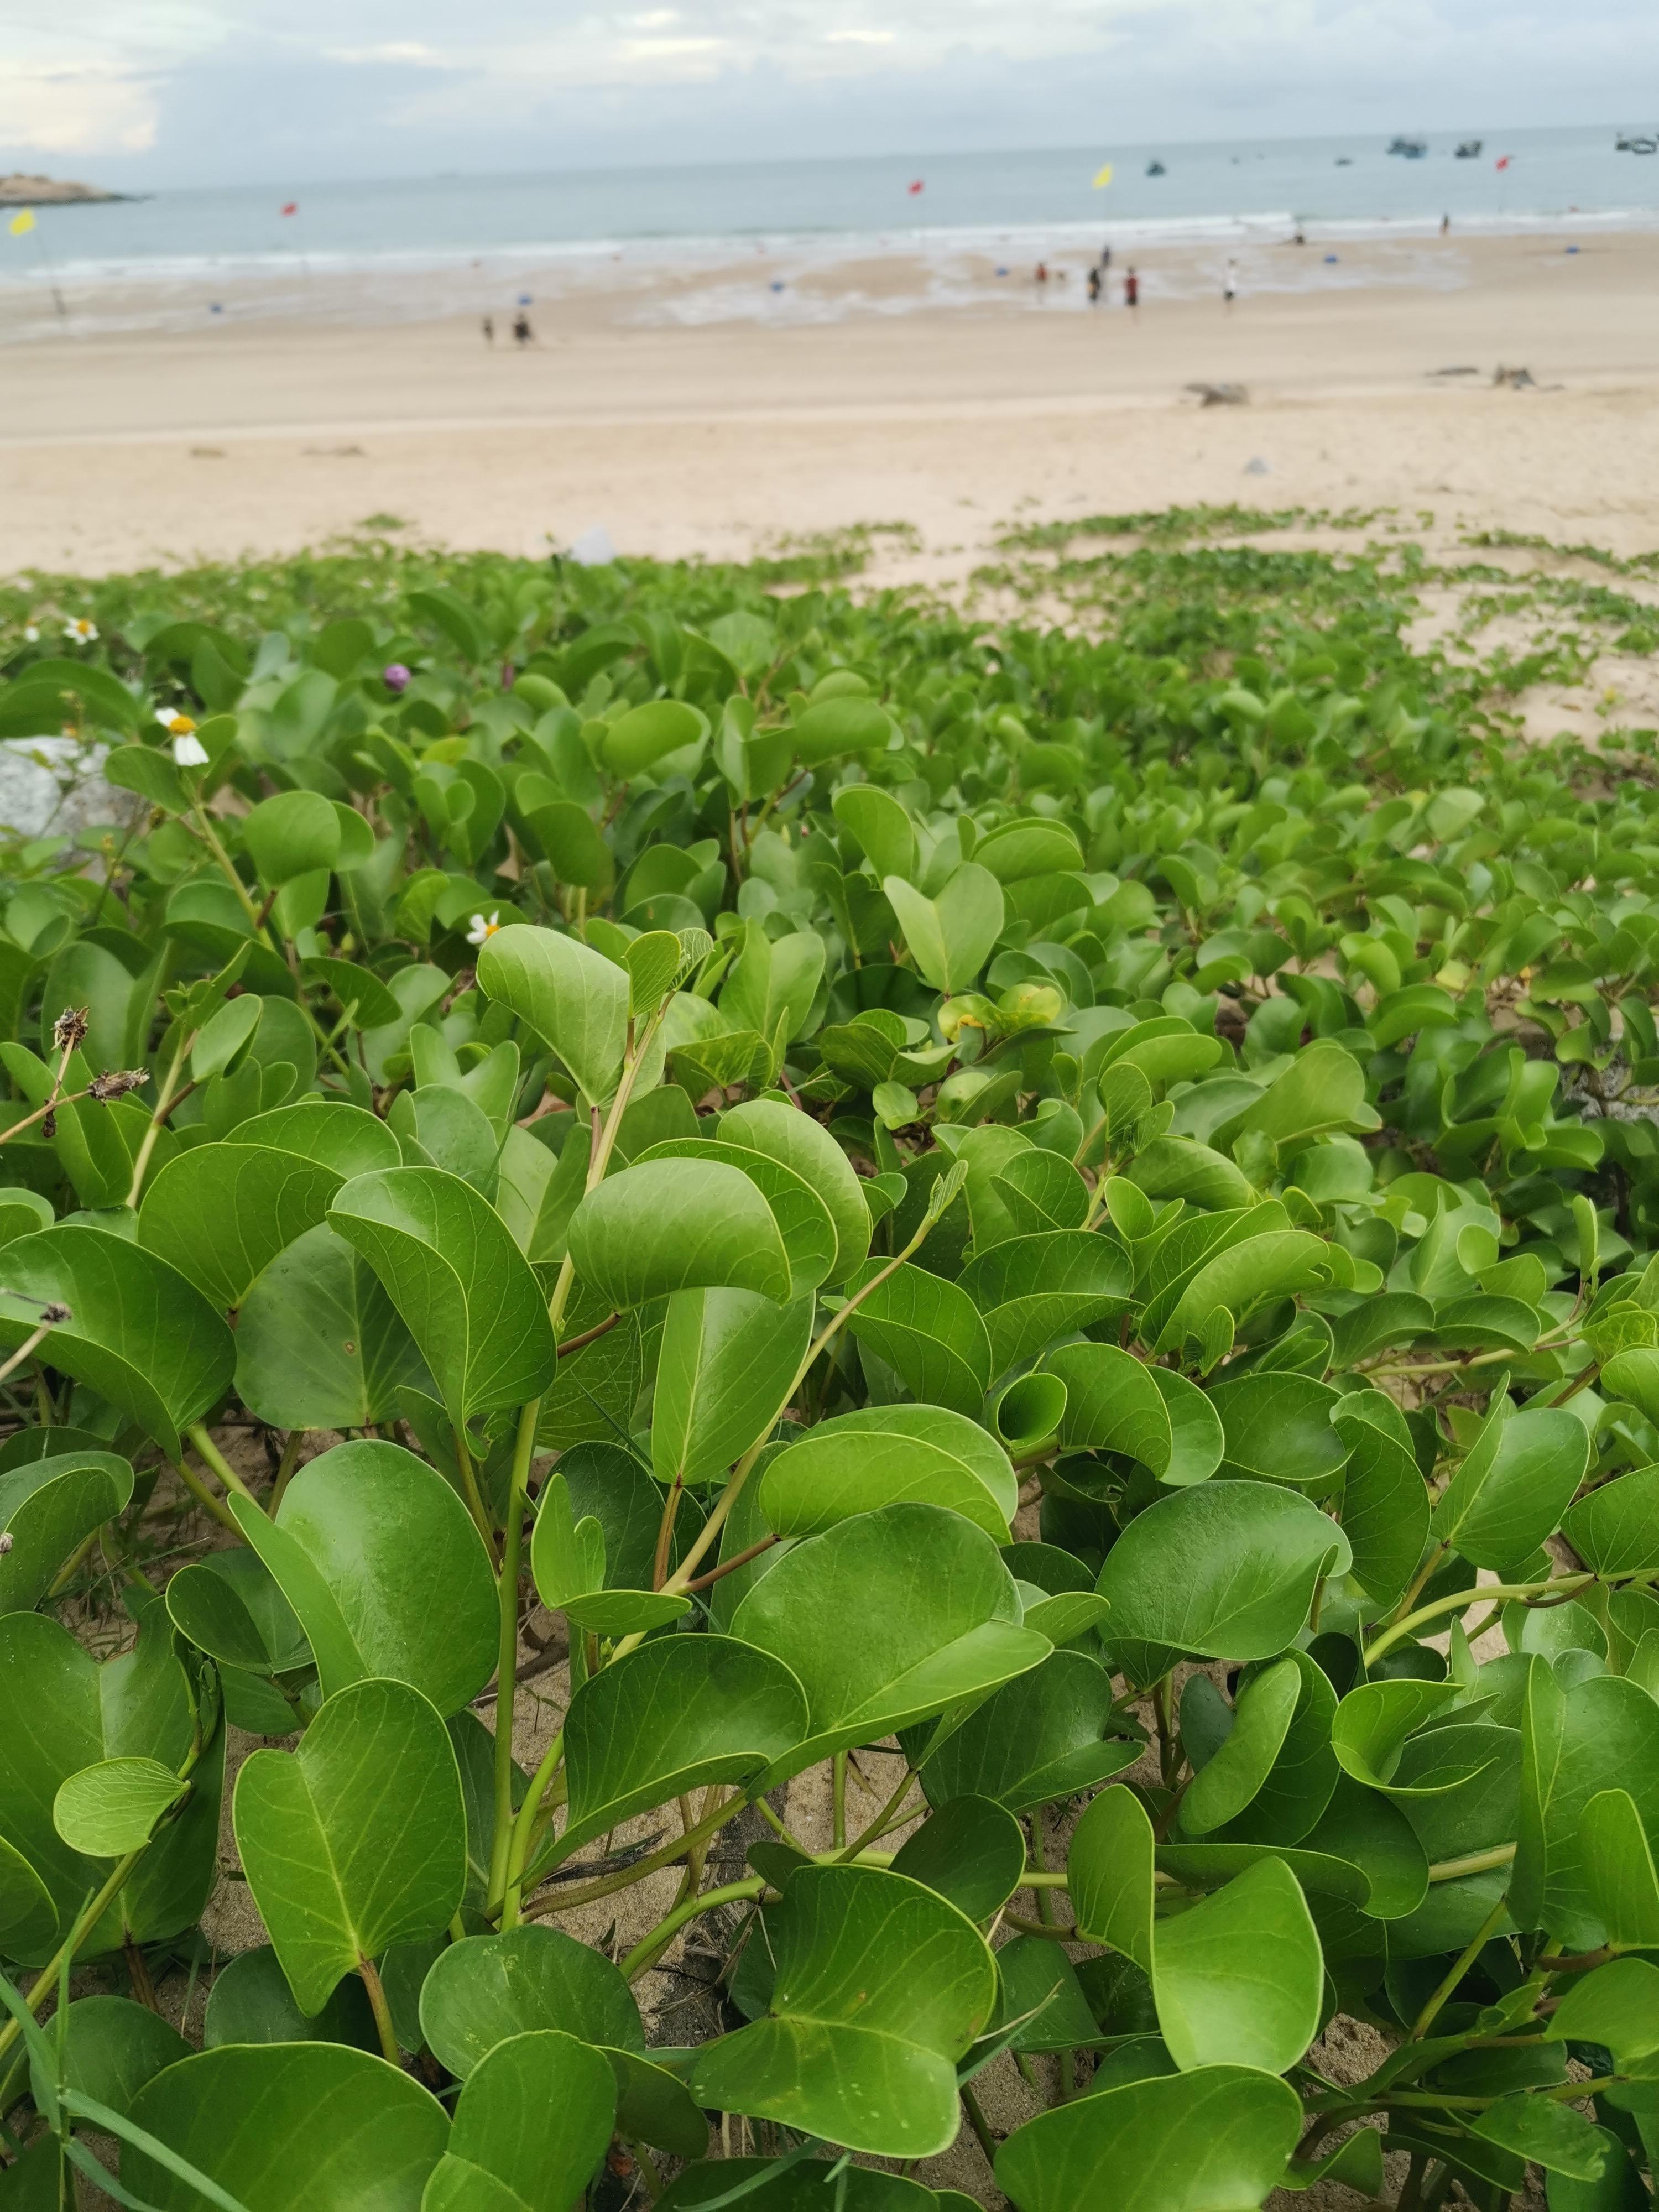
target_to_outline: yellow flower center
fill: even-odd
[[[180,712],[171,716],[167,726],[171,735],[182,736],[192,733],[197,726],[192,719]]]

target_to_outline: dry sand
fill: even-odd
[[[1198,268],[1191,252],[1144,257],[1148,305],[1079,312],[1079,276],[1039,309],[1029,279],[963,307],[881,313],[912,281],[897,261],[817,272],[811,285],[842,319],[793,325],[645,324],[639,285],[574,292],[538,316],[538,347],[486,349],[471,318],[375,325],[325,321],[235,320],[185,334],[77,337],[0,347],[0,569],[35,565],[86,572],[318,544],[380,513],[435,541],[538,555],[603,523],[623,553],[738,556],[781,538],[872,520],[913,524],[921,547],[884,555],[880,577],[945,580],[973,565],[1001,522],[1204,501],[1431,510],[1442,530],[1495,525],[1632,551],[1659,544],[1659,237],[1628,233],[1567,252],[1558,237],[1457,241],[1415,252],[1409,283],[1392,246],[1351,246],[1312,291],[1247,294],[1229,315],[1217,297],[1174,298]],[[1249,404],[1200,410],[1189,383],[1242,382]],[[1528,368],[1537,389],[1493,389],[1498,366]],[[653,306],[667,314],[674,286],[663,277]]]

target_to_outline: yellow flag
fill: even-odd
[[[24,208],[12,216],[9,227],[10,233],[15,235],[22,235],[35,228],[35,216],[31,209]]]
[[[1113,167],[1109,163],[1103,166],[1096,174],[1093,179],[1093,188],[1101,188],[1110,185],[1113,180]]]

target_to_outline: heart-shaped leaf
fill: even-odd
[[[427,2089],[376,2056],[331,2042],[225,2046],[201,2052],[168,2068],[149,2082],[132,2102],[132,2123],[254,2212],[318,2212],[325,2205],[372,2207],[374,2212],[420,2212],[422,2191],[450,2140],[450,2125],[442,2107]],[[123,2183],[157,2212],[200,2212],[201,2195],[151,2152],[136,2144],[123,2150]],[[281,2157],[272,2160],[273,2141],[283,2146]]]
[[[743,1642],[712,1636],[670,1638],[644,1644],[582,1685],[572,1700],[565,1729],[569,1813],[559,1844],[561,1856],[636,1814],[713,1781],[747,1784],[799,1742],[808,1723],[802,1689],[787,1665]]]
[[[180,1455],[180,1432],[208,1412],[230,1385],[235,1345],[229,1328],[195,1288],[166,1262],[122,1237],[98,1229],[67,1224],[15,1240],[5,1249],[6,1290],[0,1293],[0,1343],[14,1347],[39,1328],[42,1309],[53,1302],[69,1307],[70,1318],[53,1326],[49,1355],[52,1364],[99,1393],[138,1424],[175,1462]]]
[[[232,1501],[240,1527],[271,1574],[310,1643],[325,1698],[369,1676],[386,1677],[411,1685],[446,1715],[459,1711],[488,1680],[495,1666],[498,1607],[492,1570],[477,1528],[457,1492],[430,1467],[398,1446],[378,1441],[339,1445],[307,1463],[289,1483],[273,1521],[241,1498]],[[445,1594],[441,1610],[430,1601],[434,1588]]]
[[[523,2212],[565,2212],[603,2161],[615,2118],[616,2084],[605,2057],[568,2035],[545,2030],[513,2035],[497,2045],[470,2071],[456,2104],[447,2148],[431,2173],[422,2199],[422,2212],[480,2212],[481,2206],[523,2208]]]
[[[330,1209],[330,1225],[368,1261],[404,1322],[436,1380],[453,1424],[464,1428],[473,1415],[518,1404],[541,1393],[556,1369],[556,1351],[541,1289],[501,1218],[481,1195],[457,1176],[419,1166],[358,1176],[342,1187]]]
[[[1340,1528],[1298,1492],[1258,1482],[1217,1480],[1160,1499],[1133,1519],[1109,1553],[1097,1587],[1111,1605],[1113,1639],[1132,1638],[1172,1650],[1239,1660],[1273,1657],[1293,1640],[1306,1622],[1321,1578],[1346,1571],[1351,1554]]]
[[[769,1462],[761,1488],[762,1510],[769,1526],[784,1536],[814,1535],[855,1515],[900,1502],[918,1502],[950,1509],[1005,1544],[1018,1503],[1018,1482],[1006,1452],[974,1421],[939,1407],[866,1407],[823,1421]]]
[[[811,1719],[803,1736],[772,1769],[777,1780],[846,1747],[867,1742],[982,1695],[1042,1662],[1051,1648],[1046,1638],[1021,1626],[1019,1597],[991,1539],[959,1516],[936,1506],[905,1504],[858,1516],[793,1547],[743,1600],[732,1620],[732,1635],[781,1660],[805,1689]]]
[[[558,1055],[590,1103],[605,1105],[617,1090],[628,1047],[630,1002],[629,972],[575,939],[549,929],[523,927],[502,930],[489,939],[478,954],[478,985],[494,1000],[507,1008]]]
[[[1021,2212],[1075,2212],[1076,2207],[1108,2199],[1121,2212],[1254,2212],[1279,2181],[1303,2125],[1301,2104],[1289,2086],[1254,2068],[1220,2063],[1166,2078],[1143,2080],[1091,2095],[1038,2118],[1011,2136],[996,2154],[996,2178]]]
[[[583,1198],[569,1221],[569,1250],[580,1279],[618,1311],[681,1290],[722,1287],[750,1290],[781,1303],[792,1295],[788,1260],[778,1224],[755,1182],[729,1164],[702,1159],[667,1159],[635,1165],[608,1177]]]
[[[434,1936],[443,1929],[460,1904],[465,1880],[465,1823],[454,1752],[435,1708],[407,1683],[371,1679],[353,1683],[328,1699],[293,1752],[258,1749],[246,1761],[238,1776],[234,1808],[236,1839],[250,1887],[301,2012],[319,2012],[343,1978],[396,1942]]]
[[[990,2014],[997,1989],[991,1955],[973,1924],[936,1893],[900,1875],[860,1867],[806,1868],[791,1878],[781,1901],[768,1916],[768,1936],[777,1969],[769,2016],[702,2049],[692,2070],[691,2088],[699,2102],[765,2118],[881,2156],[925,2157],[947,2147],[957,2129],[956,2065]],[[862,1961],[855,1976],[845,1970],[849,1956]]]

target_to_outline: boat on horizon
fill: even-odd
[[[1482,152],[1484,141],[1476,138],[1459,143],[1455,149],[1455,158],[1461,160],[1478,158]]]
[[[1386,149],[1389,155],[1397,155],[1409,159],[1421,159],[1427,153],[1427,141],[1396,136]]]
[[[1167,173],[1165,165],[1160,161],[1155,159],[1147,164],[1145,174],[1148,177],[1161,177]]]

